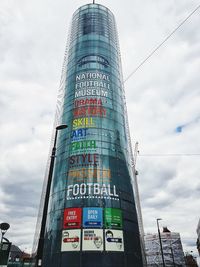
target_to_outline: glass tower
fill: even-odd
[[[81,7],[74,13],[62,73],[56,120],[56,125],[67,124],[68,128],[59,132],[57,147],[56,158],[49,202],[43,259],[43,267],[138,267],[142,267],[142,259],[138,221],[133,189],[134,175],[132,170],[130,141],[129,137],[125,98],[124,94],[119,47],[116,26],[114,17],[108,8],[98,4],[88,4]]]

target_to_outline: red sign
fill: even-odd
[[[71,238],[65,238],[64,237],[63,242],[66,243],[79,242],[79,237],[75,237]]]
[[[99,107],[97,106],[89,106],[85,107],[75,108],[73,112],[74,116],[74,117],[83,116],[96,116],[105,117],[106,115],[106,109],[100,106]]]
[[[91,99],[86,98],[86,99],[75,100],[74,105],[75,103],[75,107],[86,106],[88,105],[101,106],[103,105],[102,100],[99,98],[89,98]]]
[[[68,208],[64,210],[64,214],[63,227],[64,229],[71,228],[80,228],[81,226],[81,208]]]

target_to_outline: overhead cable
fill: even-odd
[[[140,154],[139,152],[138,156],[151,157],[163,157],[178,156],[200,156],[200,153],[174,153],[158,154]]]
[[[140,70],[140,67],[146,63],[150,57],[152,57],[155,52],[171,37],[186,21],[200,8],[200,5],[199,5],[182,21],[164,40],[147,56],[133,71],[132,71],[124,81],[124,83],[131,78],[132,75],[136,73],[139,68]]]

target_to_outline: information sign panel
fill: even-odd
[[[7,265],[9,255],[11,246],[11,242],[2,242],[0,245],[0,266],[4,266],[6,267]]]
[[[63,230],[62,233],[62,237],[61,250],[62,252],[67,251],[80,251],[80,242],[81,230],[79,229],[74,229],[72,230]]]
[[[123,232],[124,231],[119,230],[107,229],[105,231],[105,250],[108,251],[116,251],[123,252],[124,250]]]
[[[63,229],[64,227],[64,229],[71,228],[80,228],[81,226],[81,208],[68,208],[64,210]]]
[[[121,229],[122,227],[122,211],[120,209],[114,208],[105,208],[104,210],[105,226],[107,228],[116,228]]]
[[[91,207],[89,208],[83,208],[83,227],[101,227],[103,226],[103,221],[102,208]]]
[[[85,251],[102,251],[104,246],[103,243],[103,230],[101,229],[83,229],[82,242],[82,250]]]

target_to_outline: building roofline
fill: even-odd
[[[74,11],[73,16],[82,8],[86,7],[86,6],[90,7],[88,6],[97,6],[102,7],[106,9],[114,16],[113,12],[107,7],[104,5],[97,3],[90,2],[92,3],[85,4],[79,7]]]

